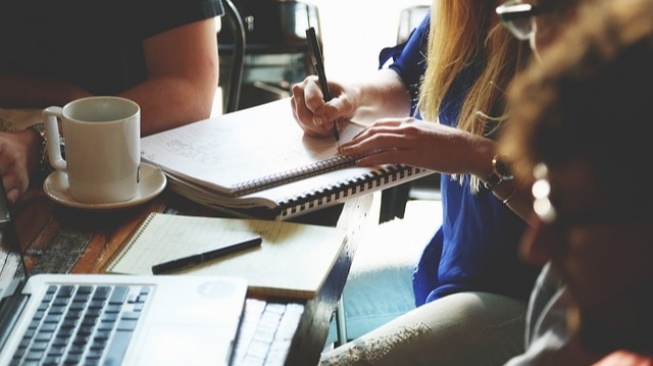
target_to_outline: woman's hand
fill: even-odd
[[[377,121],[370,127],[362,132],[351,141],[343,144],[339,148],[339,152],[344,155],[355,156],[364,156],[356,162],[361,166],[370,166],[382,164],[406,164],[451,174],[480,173],[484,171],[484,159],[490,161],[487,157],[494,146],[491,140],[462,131],[458,129],[431,122],[419,120],[412,118],[386,119]]]
[[[333,99],[328,102],[324,102],[324,97],[317,76],[310,76],[300,83],[293,85],[291,103],[294,117],[306,134],[313,137],[325,137],[332,136],[332,129],[336,120],[341,119],[351,119],[359,105],[360,96],[358,91],[352,87],[346,87],[341,84],[333,82],[329,82],[329,86]]]

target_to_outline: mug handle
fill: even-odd
[[[46,147],[50,164],[55,169],[65,171],[67,168],[67,163],[62,156],[59,142],[60,140],[59,128],[58,126],[57,117],[63,118],[63,108],[53,106],[45,109],[43,113],[43,120],[46,137]]]

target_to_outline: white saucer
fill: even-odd
[[[141,180],[136,195],[128,201],[111,203],[85,203],[77,201],[70,195],[68,177],[66,172],[56,171],[52,172],[46,179],[43,184],[43,188],[48,197],[57,203],[65,206],[77,208],[98,210],[124,208],[135,206],[152,199],[162,192],[166,185],[167,180],[164,173],[158,167],[145,163],[141,163],[140,176]]]

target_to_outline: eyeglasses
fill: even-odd
[[[529,40],[533,33],[533,26],[531,18],[545,12],[550,11],[550,7],[530,4],[521,2],[521,0],[510,0],[496,8],[496,12],[500,18],[504,26],[517,38],[521,40]]]
[[[566,230],[572,227],[597,225],[601,224],[631,222],[638,220],[649,220],[653,219],[653,212],[648,205],[618,205],[579,213],[565,212],[556,209],[549,198],[551,190],[550,184],[548,180],[548,167],[544,164],[538,164],[534,170],[534,176],[536,180],[532,187],[532,193],[534,197],[533,208],[535,213],[544,224],[555,227],[561,230]]]

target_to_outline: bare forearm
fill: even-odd
[[[380,118],[397,117],[404,117],[409,116],[411,104],[410,95],[403,83],[395,71],[388,69],[384,69],[379,71],[375,77],[355,86],[359,91],[361,98],[359,107],[355,114],[353,119],[360,122],[372,122]]]
[[[151,79],[119,95],[132,100],[141,106],[141,132],[143,136],[164,130],[209,117],[217,84],[212,90],[205,90],[190,80],[178,77],[166,77],[155,79]]]
[[[205,118],[210,115],[213,100],[218,84],[219,65],[214,19],[207,19],[178,27],[146,39],[143,43],[148,74],[148,80],[122,93],[121,96],[134,100],[141,106],[141,130],[143,136]]]

